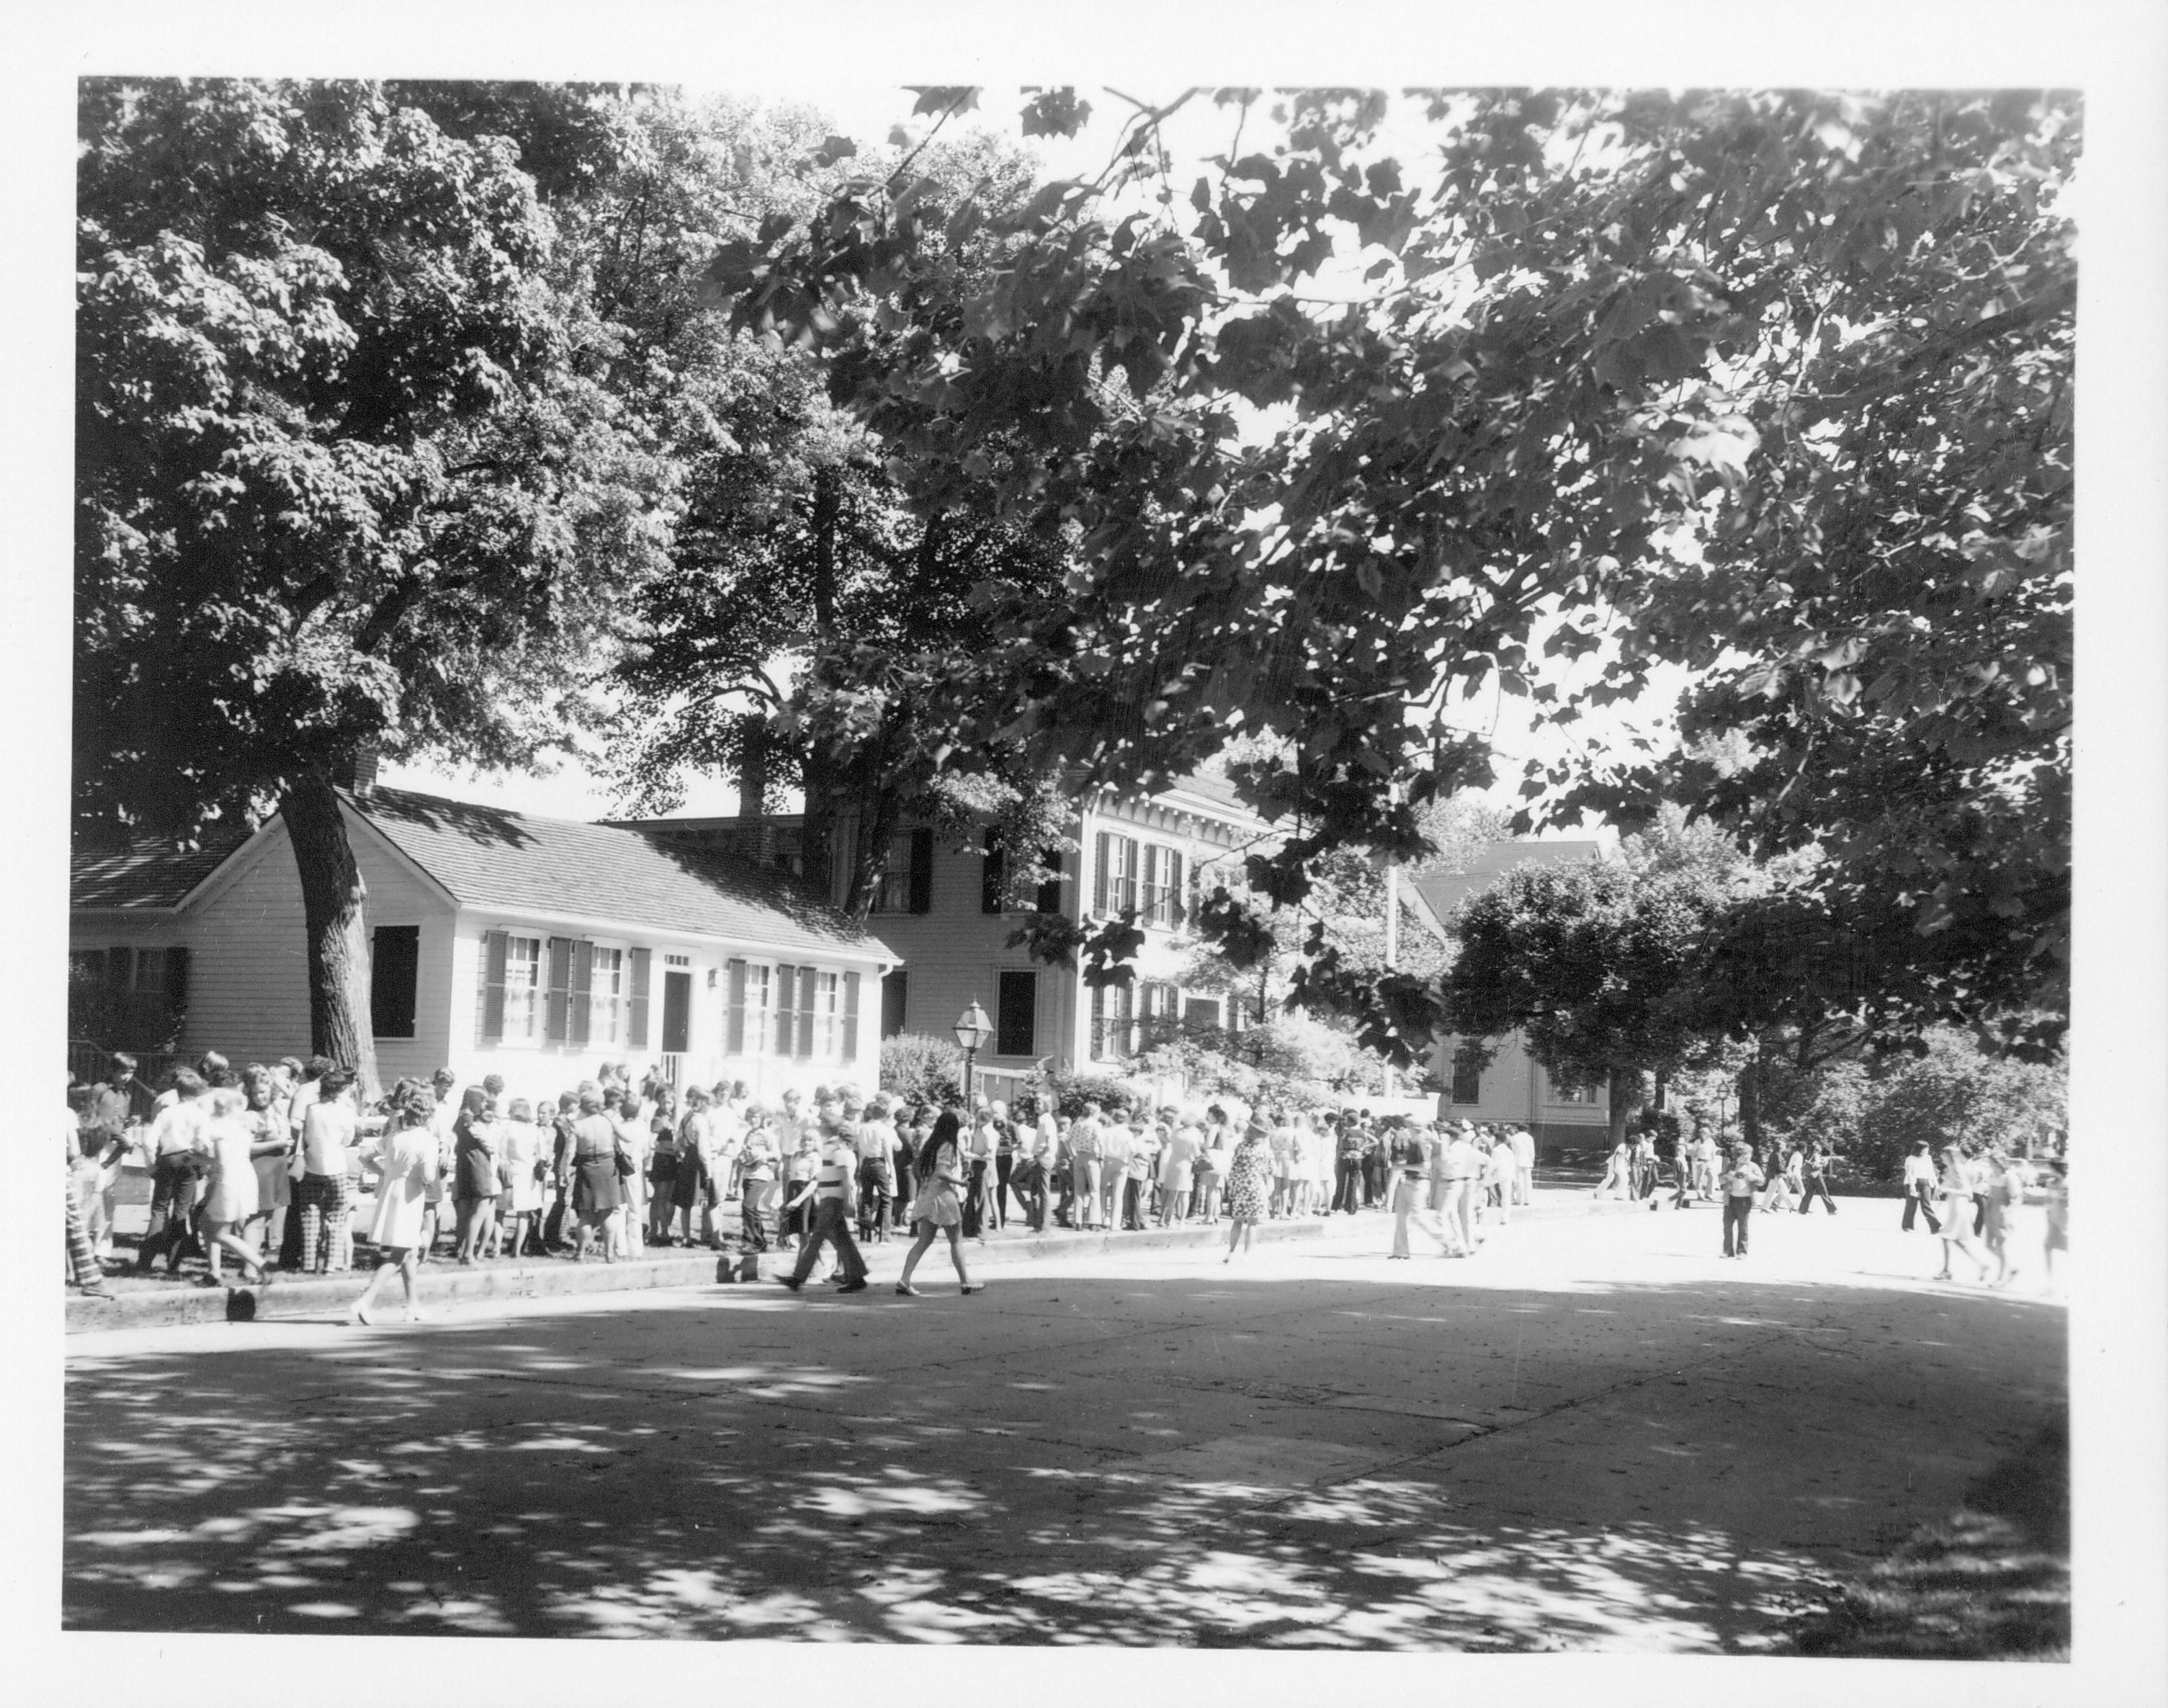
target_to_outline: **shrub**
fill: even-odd
[[[1051,1097],[1056,1115],[1074,1118],[1081,1115],[1086,1102],[1097,1102],[1106,1113],[1125,1116],[1140,1098],[1136,1089],[1109,1072],[1086,1071],[1049,1073],[1044,1082],[1044,1094]],[[1022,1118],[1036,1119],[1039,1093],[1025,1093],[1015,1101],[1015,1112]],[[1028,1117],[1022,1114],[1027,1104],[1031,1111]]]
[[[943,1107],[961,1104],[964,1052],[953,1040],[933,1035],[903,1033],[884,1039],[880,1044],[879,1088],[911,1102],[924,1102]]]

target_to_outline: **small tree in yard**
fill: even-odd
[[[1643,878],[1621,865],[1523,866],[1462,905],[1453,923],[1460,950],[1443,982],[1444,1028],[1463,1039],[1490,1039],[1518,1029],[1534,1058],[1552,1073],[1573,1083],[1602,1083],[1608,1088],[1610,1142],[1620,1141],[1645,1073],[1676,1069],[1694,1057],[1708,1041],[1696,1014],[1703,950],[1726,898],[1715,882],[1688,870]]]

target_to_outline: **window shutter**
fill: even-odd
[[[777,1024],[775,1049],[777,1056],[788,1058],[792,1053],[794,1024],[794,982],[798,970],[786,964],[776,967],[776,1005]]]
[[[162,990],[165,1016],[169,1027],[175,1030],[176,1037],[187,1010],[189,950],[186,946],[174,946],[164,950]]]
[[[1109,912],[1110,889],[1109,860],[1113,839],[1109,833],[1101,832],[1096,835],[1092,901],[1092,913],[1103,915]]]
[[[814,1053],[814,1035],[819,979],[816,968],[801,968],[798,982],[799,1004],[796,1054],[802,1058],[810,1058]]]
[[[908,910],[914,914],[925,914],[931,911],[933,844],[933,831],[929,828],[918,828],[911,832],[910,902]]]
[[[1116,911],[1124,913],[1134,913],[1138,907],[1138,885],[1139,844],[1134,838],[1117,838],[1119,872],[1119,891],[1114,900]]]
[[[628,1014],[628,1042],[630,1048],[643,1051],[647,1046],[649,1016],[649,987],[652,950],[647,948],[632,948],[630,952],[630,998]]]
[[[1108,1055],[1106,1033],[1106,987],[1095,985],[1092,989],[1091,1022],[1089,1045],[1091,1059],[1105,1060]]]
[[[1156,924],[1164,923],[1163,884],[1164,881],[1165,852],[1158,844],[1146,843],[1142,849],[1142,902],[1145,923]]]
[[[996,914],[1002,912],[1002,893],[1005,881],[1005,861],[997,829],[988,827],[984,835],[982,865],[982,913]]]
[[[843,973],[843,985],[841,1058],[847,1062],[857,1061],[858,1016],[860,996],[860,975],[854,971]]]
[[[483,940],[481,1042],[495,1043],[502,1040],[504,1027],[505,988],[508,950],[508,933],[500,930],[486,933]]]
[[[1055,914],[1062,912],[1061,892],[1064,860],[1060,849],[1048,849],[1042,857],[1042,866],[1047,875],[1039,886],[1037,899],[1037,910],[1042,913]]]
[[[593,944],[583,939],[574,942],[570,998],[569,1041],[576,1046],[584,1046],[589,1042],[590,1032]]]
[[[1183,899],[1183,855],[1177,851],[1167,850],[1166,859],[1168,869],[1165,875],[1165,923],[1171,926],[1178,926],[1185,921],[1187,912]]]
[[[1200,867],[1193,862],[1189,869],[1187,878],[1187,897],[1186,918],[1193,925],[1202,910],[1202,872]]]
[[[549,968],[545,1008],[545,1040],[561,1044],[567,1040],[568,1032],[573,944],[571,939],[554,937],[548,939]]]
[[[745,1053],[747,963],[744,959],[732,959],[726,963],[727,1002],[725,1033],[725,1051],[729,1056],[741,1056]]]
[[[105,982],[109,989],[118,992],[124,992],[132,987],[133,950],[126,947],[114,947],[106,951],[107,957]]]
[[[412,1039],[415,1035],[418,956],[418,926],[379,926],[371,934],[370,973],[370,1025],[373,1037],[390,1039]]]

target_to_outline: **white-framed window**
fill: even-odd
[[[627,1035],[625,951],[621,947],[598,944],[592,948],[591,966],[589,1041],[595,1048],[614,1047],[624,1042]]]
[[[816,971],[815,1000],[816,1030],[814,1052],[818,1057],[831,1058],[838,1053],[838,1024],[840,1014],[840,976],[836,971]]]
[[[540,994],[544,987],[543,939],[513,934],[506,939],[506,959],[502,1043],[531,1043],[536,1040],[539,1029]]]

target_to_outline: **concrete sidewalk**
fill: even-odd
[[[343,1316],[366,1284],[369,1270],[311,1278],[279,1274],[268,1286],[159,1285],[120,1290],[110,1304],[68,1290],[64,1328],[69,1333],[247,1320],[301,1319]],[[595,1259],[505,1259],[462,1268],[442,1258],[422,1267],[419,1285],[424,1306],[716,1285],[718,1253],[709,1248],[652,1250],[613,1263]],[[998,1266],[1056,1258],[1205,1248],[1225,1243],[1227,1224],[1107,1233],[1055,1229],[1037,1236],[1004,1227],[967,1245],[972,1265]],[[1380,1209],[1267,1222],[1255,1232],[1259,1242],[1311,1239],[1390,1241],[1391,1217]],[[1514,1210],[1515,1222],[1639,1208],[1620,1202],[1591,1203],[1586,1190],[1538,1189],[1535,1204]],[[893,1235],[888,1241],[860,1247],[876,1280],[894,1280],[910,1237]],[[733,1246],[723,1256],[754,1255],[759,1281],[771,1281],[795,1263],[794,1252],[739,1253]],[[924,1259],[938,1274],[948,1274],[945,1245],[937,1244]],[[395,1283],[385,1301],[393,1315],[401,1308]]]

